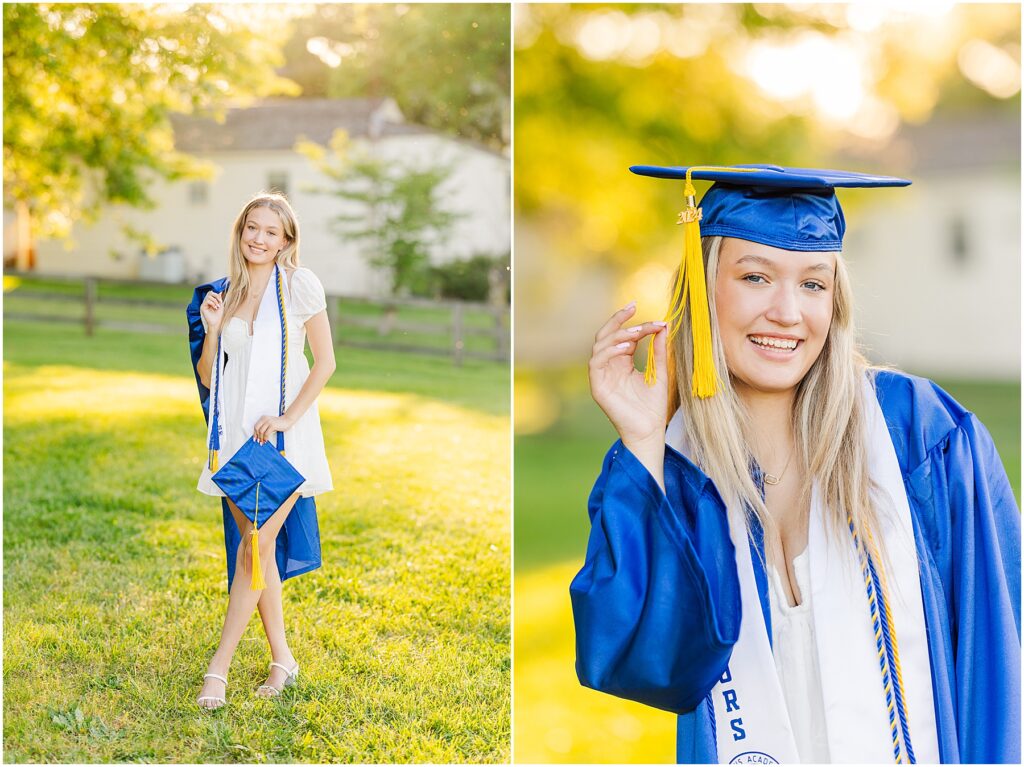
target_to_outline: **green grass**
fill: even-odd
[[[193,704],[222,622],[227,592],[219,504],[194,490],[204,452],[204,429],[184,338],[102,332],[89,339],[68,327],[10,324],[4,332],[4,749],[7,762],[507,762],[510,736],[508,368],[392,355],[339,353],[339,370],[318,401],[336,490],[318,497],[324,567],[285,584],[285,619],[303,679],[276,701],[257,700],[252,693],[265,677],[269,653],[255,615],[231,667],[227,707],[210,715]]]
[[[459,368],[450,359],[343,347],[336,349],[337,369],[327,386],[334,387],[417,394],[495,414],[508,414],[510,376],[507,364],[468,360]],[[37,366],[59,361],[69,365],[112,371],[133,371],[182,376],[194,380],[189,355],[187,333],[181,312],[182,333],[175,335],[128,333],[99,328],[93,337],[86,337],[81,327],[40,325],[24,322],[6,322],[4,326],[4,359],[17,365]]]

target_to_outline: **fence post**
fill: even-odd
[[[506,327],[506,323],[504,322],[505,310],[499,307],[493,307],[494,329],[497,355],[500,361],[507,361],[510,357],[510,329]]]
[[[339,299],[335,296],[328,296],[326,301],[327,307],[327,313],[331,334],[332,342],[336,347],[341,342],[338,334],[339,324]]]
[[[97,282],[95,277],[85,277],[84,284],[85,314],[84,318],[85,332],[86,336],[90,336],[94,335],[95,317],[94,313],[97,296]]]
[[[455,302],[452,306],[452,325],[453,347],[453,357],[455,366],[461,366],[463,362],[464,343],[463,334],[463,306],[461,302]]]

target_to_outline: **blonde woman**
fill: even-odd
[[[271,660],[268,679],[256,691],[257,696],[272,697],[297,680],[299,667],[285,635],[281,581],[320,566],[320,547],[314,495],[333,489],[315,400],[336,368],[324,290],[316,275],[299,264],[299,229],[295,214],[283,195],[262,193],[249,201],[238,215],[231,232],[228,278],[198,287],[188,311],[193,364],[209,426],[210,458],[200,476],[198,490],[221,498],[228,574],[229,598],[220,641],[207,670],[197,703],[206,710],[225,705],[228,670],[235,650],[254,609],[258,609],[270,648]],[[248,439],[275,440],[278,432],[284,433],[285,456],[306,480],[277,510],[261,509],[257,536],[265,589],[252,589],[252,523],[210,478]],[[315,363],[309,368],[303,349],[307,338]],[[285,410],[279,414],[281,380],[285,389]],[[238,571],[247,577],[233,578]]]
[[[597,334],[590,363],[591,393],[621,436],[608,454],[589,503],[592,527],[585,565],[570,586],[577,634],[577,672],[584,685],[677,713],[677,760],[690,763],[881,762],[1020,762],[1020,516],[1003,467],[985,427],[933,383],[902,373],[871,368],[857,350],[849,279],[840,253],[845,222],[834,188],[907,185],[902,179],[770,166],[672,168],[636,166],[635,173],[684,181],[687,206],[681,215],[687,245],[669,321],[628,324],[637,311],[633,303],[613,315]],[[642,341],[653,341],[649,375],[634,370],[633,356]],[[697,209],[692,181],[715,181]]]

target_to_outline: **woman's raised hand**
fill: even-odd
[[[592,396],[607,416],[628,448],[636,454],[645,453],[656,459],[658,455],[663,455],[665,429],[667,420],[668,394],[666,351],[667,325],[663,322],[649,322],[624,328],[623,326],[636,312],[635,301],[614,314],[597,333],[589,366],[589,375]],[[657,381],[650,386],[645,382],[643,373],[634,368],[633,356],[640,342],[651,335],[655,335],[654,348]]]
[[[209,290],[200,307],[201,315],[205,321],[208,329],[215,330],[219,330],[223,316],[223,300],[221,294]]]

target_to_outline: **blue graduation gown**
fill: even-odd
[[[321,564],[320,539],[315,499],[311,497],[300,497],[286,519],[276,541],[276,560],[281,581],[319,568]],[[206,333],[202,323],[200,307],[207,293],[211,290],[222,293],[227,285],[227,277],[195,287],[192,300],[185,311],[188,322],[191,360],[205,420],[209,423],[210,389],[203,384],[198,373],[198,362],[201,355]],[[228,590],[233,580],[237,548],[241,539],[240,532],[229,509],[226,499],[222,499],[222,520],[224,532]]]
[[[705,697],[725,669],[739,633],[740,591],[724,505],[712,481],[682,455],[666,446],[664,494],[637,458],[619,442],[610,449],[589,501],[591,528],[585,564],[570,586],[576,631],[577,674],[583,685],[678,714],[677,762],[717,763],[717,750]],[[1020,763],[1020,512],[989,433],[979,421],[931,381],[896,372],[881,371],[876,374],[877,395],[900,464],[913,521],[929,647],[940,756],[943,763]],[[770,620],[763,567],[757,555],[753,559],[766,623]]]

